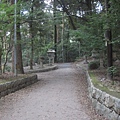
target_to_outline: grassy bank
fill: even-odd
[[[92,80],[93,85],[97,88],[115,97],[120,98],[120,93],[117,92],[112,90],[113,89],[110,89],[107,87],[103,85],[101,81],[97,79],[97,76],[93,73],[95,72],[89,71],[89,74]]]

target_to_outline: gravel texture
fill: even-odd
[[[32,85],[1,98],[0,101],[0,120],[105,120],[103,117],[96,114],[93,108],[92,107],[91,103],[88,98],[87,84],[85,74],[80,68],[78,69],[73,66],[75,65],[67,64],[59,64],[60,68],[56,70],[48,72],[41,73],[37,73],[39,80],[38,82]]]

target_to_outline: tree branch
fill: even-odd
[[[64,13],[65,11],[68,16],[71,24],[74,30],[76,30],[76,27],[70,14],[68,10],[65,5],[64,1],[62,0],[58,1],[60,0],[57,0],[58,4],[59,2],[61,6],[61,8],[62,6]]]

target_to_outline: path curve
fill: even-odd
[[[38,82],[32,85],[8,95],[0,99],[0,120],[105,120],[105,119],[95,113],[89,101],[87,95],[88,95],[87,88],[86,80],[84,72],[81,71],[83,70],[78,70],[75,68],[70,64],[59,64],[59,69],[53,71],[41,73],[37,73],[39,80]]]

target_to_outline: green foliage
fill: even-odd
[[[107,70],[109,74],[114,76],[117,72],[117,68],[115,66],[111,66],[110,68],[109,66]]]
[[[11,71],[11,67],[7,65],[6,64],[5,69],[8,73],[9,72]]]
[[[92,70],[98,69],[100,65],[98,61],[93,61],[89,63],[88,66],[89,69]]]
[[[23,47],[22,45],[23,53],[23,60],[24,58],[26,62],[25,63],[26,65],[30,63],[29,62],[31,57],[31,45],[33,45],[33,53],[34,51],[33,57],[34,55],[33,60],[35,62],[39,62],[39,58],[41,55],[46,56],[47,52],[48,49],[52,47],[53,47],[53,28],[52,24],[53,22],[51,18],[52,18],[52,14],[48,11],[45,10],[45,3],[41,0],[41,2],[40,2],[37,0],[35,1],[31,1],[23,2],[22,11],[22,17],[25,22],[26,20],[26,23],[22,24],[21,31],[22,31]],[[24,12],[26,11],[27,11],[25,15]],[[33,7],[33,10],[30,9]],[[30,25],[31,25],[32,25],[31,28]],[[34,41],[33,42],[33,43],[30,42]],[[30,28],[29,30],[29,26]]]
[[[120,21],[120,4],[119,0],[110,0],[110,8],[108,13],[105,12],[104,9],[98,12],[96,7],[98,3],[97,1],[96,3],[92,1],[91,4],[92,9],[91,12],[87,1],[82,2],[74,0],[70,1],[71,0],[64,0],[63,2],[59,1],[56,2],[56,6],[55,11],[56,15],[55,19],[53,13],[50,11],[53,11],[53,8],[52,1],[50,6],[46,6],[43,0],[37,0],[31,1],[19,1],[17,5],[17,10],[19,11],[20,9],[20,15],[17,15],[17,23],[20,23],[21,27],[20,31],[22,39],[20,42],[22,44],[23,56],[23,60],[29,61],[31,53],[30,54],[31,48],[31,42],[33,39],[34,53],[34,61],[36,61],[41,55],[46,56],[48,48],[54,48],[53,37],[54,39],[54,25],[57,25],[57,33],[58,31],[57,42],[59,43],[56,43],[57,47],[57,54],[60,60],[62,57],[62,53],[63,51],[64,58],[65,60],[69,60],[74,61],[74,59],[78,57],[80,51],[80,56],[86,55],[90,55],[93,48],[94,49],[98,50],[103,50],[103,52],[106,48],[104,44],[105,43],[104,39],[104,35],[105,29],[110,28],[112,29],[112,34],[113,38],[112,42],[114,45],[114,49],[115,47],[117,52],[118,51],[120,47],[120,37],[119,33],[120,29],[119,25]],[[8,46],[12,44],[11,40],[13,35],[14,15],[14,4],[12,5],[6,3],[1,2],[0,5],[0,18],[0,45],[2,49],[5,44],[9,45]],[[71,21],[70,18],[72,19],[73,23],[76,27],[78,29],[74,30],[70,30],[70,26]],[[5,48],[2,52],[3,56],[5,56],[6,52]],[[103,2],[99,1],[100,6],[104,6]],[[65,11],[65,9],[61,9],[62,7],[67,8],[68,11]],[[6,36],[7,32],[11,32],[9,36]],[[32,29],[30,29],[30,25],[32,22]],[[6,41],[3,41],[3,38],[7,38]],[[33,12],[31,9],[33,6]],[[63,10],[64,12],[64,17],[63,14]],[[64,29],[63,26],[63,22],[64,24]],[[80,41],[80,45],[79,47],[79,43]],[[31,37],[32,34],[32,39]],[[64,51],[61,50],[63,49]]]

